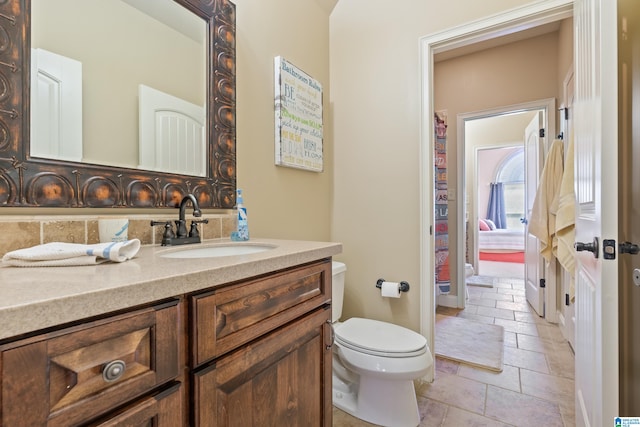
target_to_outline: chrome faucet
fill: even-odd
[[[201,217],[202,214],[196,198],[193,194],[188,194],[184,196],[179,205],[179,219],[175,220],[176,228],[175,234],[171,225],[171,221],[151,221],[151,226],[164,225],[165,229],[162,239],[161,246],[181,245],[185,244],[200,243],[201,240],[197,224],[202,223],[208,223],[208,219],[200,220],[192,220],[189,232],[187,232],[185,214],[187,204],[191,202],[194,217]]]

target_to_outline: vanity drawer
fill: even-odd
[[[157,386],[179,376],[180,363],[179,342],[179,302],[175,300],[168,303],[87,323],[15,342],[0,347],[0,362],[2,381],[1,426],[28,425],[46,425],[51,426],[74,425],[85,422],[152,390]]]
[[[88,424],[86,427],[137,427],[144,426],[167,427],[175,427],[183,425],[183,413],[181,391],[182,383],[175,383],[170,387],[154,395],[146,397],[132,405],[109,415],[108,419]]]
[[[331,297],[331,259],[322,261],[238,283],[203,294],[192,296],[191,301],[193,317],[192,334],[193,339],[191,353],[193,366],[197,366],[232,350],[330,301]]]

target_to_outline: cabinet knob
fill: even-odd
[[[120,360],[114,360],[105,364],[102,370],[102,376],[105,382],[111,382],[116,381],[121,378],[124,373],[126,369],[126,365],[124,361]]]

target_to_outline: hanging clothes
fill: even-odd
[[[503,183],[499,182],[497,183],[490,183],[490,189],[489,200],[487,210],[487,214],[486,218],[492,220],[498,229],[507,229],[505,204]]]
[[[549,153],[546,159],[534,201],[528,227],[529,233],[537,237],[540,243],[540,252],[547,262],[551,262],[552,256],[556,255],[557,248],[556,223],[556,215],[558,210],[560,187],[563,174],[564,149],[562,140],[555,140],[550,148]]]

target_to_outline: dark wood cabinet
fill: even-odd
[[[331,258],[185,295],[179,295],[169,301],[64,327],[0,345],[0,427],[29,426],[135,426],[152,425],[158,427],[192,426],[215,427],[232,426],[330,426],[332,422],[331,367],[332,354],[331,303]]]
[[[328,426],[332,425],[331,412],[331,309],[320,308],[315,311],[221,358],[214,363],[194,373],[195,426],[217,426],[221,427],[236,426]]]
[[[194,403],[192,422],[194,426],[328,426],[332,425],[331,364],[332,331],[331,326],[331,261],[326,260],[235,284],[194,296],[191,302],[194,323],[192,348]]]

